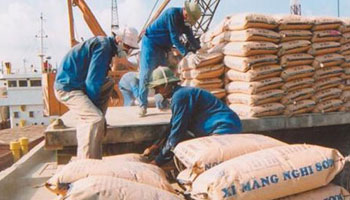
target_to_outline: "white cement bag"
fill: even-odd
[[[209,89],[209,90],[211,93],[212,94],[217,98],[220,99],[224,98],[226,95],[226,90],[221,88],[212,88],[214,89]]]
[[[344,33],[342,36],[341,40],[340,41],[341,44],[346,44],[350,42],[350,33]]]
[[[267,200],[274,199],[314,189],[326,185],[342,170],[345,163],[345,159],[337,150],[314,145],[298,144],[296,145],[279,146],[251,153],[234,158],[214,167],[200,175],[194,182],[191,196],[197,199],[209,199],[213,200],[226,199],[231,199],[258,200]]]
[[[288,116],[292,116],[300,114],[307,113],[311,112],[314,108],[316,104],[315,101],[306,99],[307,100],[302,100],[292,104],[287,105],[284,114]]]
[[[133,153],[126,153],[128,154],[124,154],[109,156],[105,156],[101,159],[113,162],[144,162],[144,163],[148,162],[146,158],[141,154]]]
[[[340,96],[340,100],[342,100],[344,102],[349,102],[350,100],[350,91],[343,91]]]
[[[187,168],[191,169],[192,173],[199,174],[225,161],[238,156],[252,152],[276,146],[287,145],[286,143],[277,140],[270,137],[265,136],[256,134],[229,134],[225,135],[219,135],[197,138],[185,141],[178,144],[174,150],[174,153],[177,159]]]
[[[61,188],[62,185],[66,185],[74,182],[83,178],[90,176],[109,176],[116,177],[153,186],[171,192],[175,192],[167,180],[164,171],[160,168],[154,165],[144,163],[140,162],[125,162],[113,159],[104,160],[86,159],[81,159],[69,163],[66,165],[58,172],[46,182],[46,186],[59,193],[64,193]]]
[[[335,30],[339,28],[343,23],[340,19],[336,18],[326,17],[315,17],[313,21],[314,25],[312,28],[313,31],[324,30]]]
[[[218,64],[222,62],[224,55],[221,53],[198,53],[196,54],[189,55],[185,56],[180,62],[179,61],[178,68],[183,71],[186,70],[196,69],[198,68],[210,66]]]
[[[240,93],[232,93],[230,94],[226,97],[229,104],[243,104],[247,105],[256,106],[268,103],[280,102],[280,101],[285,94],[283,90],[275,89],[271,89],[273,90],[269,90],[261,92],[255,95],[246,94]]]
[[[309,65],[313,63],[314,59],[314,58],[312,55],[304,53],[299,53],[295,54],[290,54],[282,56],[281,59],[280,64],[284,67],[296,66],[301,65]]]
[[[319,80],[316,81],[314,85],[315,92],[316,91],[323,90],[328,88],[337,87],[339,88],[341,85],[342,79],[338,77],[330,77],[332,78],[327,78]]]
[[[333,112],[338,111],[341,107],[343,103],[340,99],[331,99],[326,101],[325,101],[317,103],[317,104],[313,112],[318,113]]]
[[[344,56],[345,58],[345,62],[340,66],[343,67],[344,69],[349,68],[350,68],[350,55],[346,55]]]
[[[283,30],[285,31],[280,31],[279,33],[281,36],[281,42],[285,42],[299,40],[311,40],[311,39],[313,35],[311,32],[312,31],[304,30]]]
[[[272,116],[276,116],[281,114],[284,112],[285,106],[279,103],[266,103],[268,104],[264,104],[257,106],[250,106],[242,104],[230,104],[229,107],[241,117],[257,117]]]
[[[295,41],[292,41],[280,43],[279,45],[280,51],[279,49],[278,55],[281,56],[289,54],[302,53],[307,52],[310,48],[311,42],[307,40],[299,40]]]
[[[288,92],[281,100],[281,103],[285,105],[288,104],[292,104],[302,100],[309,99],[313,96],[314,92],[315,92],[313,88],[301,88],[303,89],[299,89]]]
[[[312,95],[312,99],[316,102],[319,102],[326,101],[330,99],[339,99],[342,93],[342,89],[336,88],[328,88],[328,89],[317,91],[313,97]]]
[[[350,101],[346,102],[341,106],[341,108],[339,110],[339,111],[344,112],[349,112],[350,110]]]
[[[305,65],[301,65],[303,66],[297,66],[289,67],[286,69],[282,71],[281,76],[285,81],[291,81],[296,79],[308,77],[312,77],[314,75],[315,71],[313,67],[311,66]]]
[[[280,39],[280,37],[279,33],[277,33],[271,30],[263,29],[250,28],[250,29],[243,30],[237,31],[230,31],[225,33],[225,40],[229,42],[235,42],[254,41],[262,41],[269,42],[278,43]]]
[[[341,19],[343,23],[339,28],[339,30],[343,33],[345,33],[350,32],[350,19],[348,18],[343,18]]]
[[[227,43],[225,42],[226,43],[221,43],[218,45],[214,46],[206,51],[208,52],[206,53],[222,53],[223,51],[224,45],[225,47]]]
[[[342,35],[340,31],[336,30],[323,30],[321,31],[315,31],[313,32],[313,36],[311,40],[313,42],[339,42],[342,37]]]
[[[344,69],[341,67],[331,66],[333,67],[326,67],[319,69],[316,70],[314,75],[314,79],[317,80],[325,78],[336,77],[341,77],[342,74],[344,74]]]
[[[77,181],[72,184],[68,193],[63,199],[66,200],[131,200],[139,200],[143,199],[152,200],[158,200],[162,199],[167,200],[181,200],[181,198],[172,193],[151,186],[122,179],[114,177],[102,176],[90,176],[85,178],[84,178]]]
[[[227,28],[230,30],[241,30],[251,28],[252,28],[273,29],[277,27],[278,25],[275,19],[272,17],[268,15],[258,14],[243,13],[241,14],[231,15],[230,18],[227,23]]]
[[[225,43],[225,38],[226,32],[222,32],[222,33],[216,36],[212,39],[211,44],[214,46],[216,46],[222,43]]]
[[[254,56],[246,57],[228,56],[225,56],[224,59],[224,64],[228,67],[237,71],[244,72],[248,71],[248,70],[253,68],[262,66],[267,65],[277,64],[278,62],[278,57],[275,55],[258,55]]]
[[[210,33],[211,38],[213,38],[218,35],[222,33],[223,32],[227,31],[227,27],[230,17],[231,16],[226,16],[223,20],[212,29],[209,31]]]
[[[345,58],[343,55],[334,53],[330,53],[332,54],[328,54],[317,56],[316,55],[315,59],[312,64],[315,69],[319,69],[320,68],[332,66],[339,65],[343,64],[345,62]]]
[[[298,89],[305,88],[312,88],[312,87],[314,83],[314,79],[312,78],[298,78],[300,79],[295,79],[291,81],[286,82],[282,87],[283,90],[287,92],[290,92]]]
[[[257,93],[272,89],[279,89],[283,85],[283,81],[282,78],[276,77],[272,78],[269,78],[257,81],[251,82],[233,81],[226,85],[225,88],[228,93],[236,93],[253,94],[257,94]]]
[[[265,65],[267,66],[256,67],[255,69],[251,69],[246,72],[241,72],[231,69],[226,72],[226,76],[229,80],[234,81],[246,81],[246,82],[259,80],[268,78],[273,77],[279,77],[281,73],[282,69],[283,68],[279,65]]]
[[[276,54],[278,50],[278,45],[275,44],[270,42],[230,42],[223,48],[223,52],[225,55],[238,56],[250,56],[266,54]]]
[[[277,200],[343,200],[348,199],[350,195],[348,191],[342,187],[333,184],[329,184],[329,185],[319,188],[309,191],[290,196],[283,198]]]
[[[223,86],[223,81],[221,79],[215,78],[213,79],[187,79],[183,81],[182,86],[197,87],[205,89],[209,89],[220,88]]]
[[[348,55],[350,55],[350,43],[348,43],[341,46],[341,54],[345,56]]]
[[[335,53],[339,51],[340,51],[341,47],[340,43],[334,42],[322,42],[318,43],[314,43],[312,44],[310,49],[309,49],[308,53],[315,56],[326,54]]]
[[[279,30],[306,30],[311,29],[313,25],[313,21],[305,17],[296,15],[287,15],[282,17],[278,20],[279,26]]]
[[[181,72],[181,76],[185,79],[205,79],[216,78],[222,75],[223,74],[225,69],[223,64],[216,64],[218,65],[213,65],[190,70]]]

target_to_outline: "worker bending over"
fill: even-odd
[[[138,48],[137,39],[138,34],[136,29],[128,27],[119,32],[116,37],[106,37],[100,36],[94,37],[74,46],[65,56],[57,70],[56,80],[54,85],[56,98],[62,103],[68,107],[71,112],[78,116],[79,120],[77,123],[76,134],[78,146],[77,151],[78,159],[85,158],[101,159],[102,155],[102,140],[105,133],[105,115],[107,108],[108,100],[114,86],[114,81],[107,77],[112,58],[116,55],[120,58],[126,56],[129,50]]]
[[[169,8],[147,28],[143,37],[142,42],[140,62],[140,80],[139,84],[140,104],[140,109],[139,114],[142,118],[147,112],[147,105],[148,87],[149,79],[154,69],[155,68],[161,65],[166,65],[166,54],[174,44],[183,57],[190,51],[180,42],[179,36],[185,34],[192,47],[197,50],[200,48],[199,42],[195,39],[191,28],[201,16],[202,12],[198,4],[194,2],[190,2],[186,1],[184,7],[185,8]]]
[[[149,86],[155,89],[156,93],[160,93],[165,98],[171,98],[171,107],[172,117],[170,123],[170,132],[164,145],[159,154],[152,163],[160,166],[172,159],[173,155],[172,151],[179,142],[181,142],[184,136],[188,130],[195,134],[196,137],[206,136],[214,134],[232,134],[241,132],[242,128],[240,119],[236,114],[220,100],[218,99],[210,93],[202,89],[190,87],[183,87],[178,85],[179,80],[168,67],[158,67],[152,74],[152,80]]]
[[[131,106],[135,105],[135,100],[137,100],[139,104],[139,83],[138,72],[126,72],[121,78],[118,85],[119,85],[119,89],[122,93],[124,102],[124,106]],[[166,99],[163,98],[161,94],[158,94],[154,95],[155,104],[158,109],[162,110],[167,108],[169,103]]]

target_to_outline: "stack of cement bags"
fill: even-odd
[[[231,138],[235,145],[224,145],[232,141],[228,138],[223,138],[224,144],[221,146],[220,137],[229,137],[231,136],[210,136],[211,140],[204,138],[196,139],[193,141],[186,141],[186,145],[179,144],[174,151],[176,158],[182,161],[188,168],[179,174],[178,181],[183,184],[193,199],[209,200],[210,199],[223,199],[268,200],[282,198],[286,200],[327,199],[346,199],[350,194],[343,188],[330,183],[337,174],[342,171],[345,163],[348,158],[344,158],[337,150],[329,148],[314,145],[300,144],[288,145],[274,141],[268,138],[263,138],[266,145],[261,145],[261,138],[251,139],[255,136],[250,134],[249,138],[240,138],[238,135]],[[242,139],[247,140],[250,144],[247,152],[244,144]],[[193,145],[189,148],[190,143],[194,144],[196,141],[200,147]],[[229,146],[234,150],[226,152],[221,150],[230,150]],[[213,147],[213,151],[208,150],[208,147]],[[187,154],[182,153],[186,150],[189,150]],[[201,144],[206,147],[201,148]],[[242,141],[240,143],[235,140]],[[257,147],[258,143],[261,147]],[[184,148],[183,150],[177,148]]]
[[[227,82],[225,87],[228,94],[226,100],[229,105],[236,113],[242,117],[258,117],[282,114],[284,110],[284,106],[279,103],[283,95],[283,91],[280,89],[283,84],[283,80],[280,76],[282,69],[278,62],[277,51],[278,53],[278,43],[280,38],[279,34],[273,31],[278,25],[274,18],[268,16],[256,14],[241,14],[232,16],[225,21],[224,25],[223,32],[219,35],[213,38],[213,41],[223,40],[228,43],[222,48],[225,55],[224,62],[227,68],[226,76]]]
[[[179,70],[182,81],[182,85],[185,86],[197,87],[208,90],[218,98],[223,98],[227,94],[223,88],[224,83],[223,82],[222,76],[225,70],[224,65],[222,62],[223,58],[223,53],[198,53],[196,54],[191,54],[182,59],[178,66],[179,66]]]
[[[344,70],[343,81],[344,85],[343,92],[341,99],[344,103],[341,109],[341,111],[350,111],[350,19],[343,20],[343,24],[340,28],[341,33],[342,31],[341,48],[341,53],[344,57],[345,61],[342,65],[342,67]]]
[[[281,36],[280,47],[278,54],[280,60],[280,64],[283,68],[283,71],[281,75],[285,82],[282,88],[285,92],[285,96],[282,98],[281,103],[286,106],[285,114],[289,116],[304,113],[311,112],[315,106],[315,102],[311,98],[314,94],[314,90],[312,87],[314,83],[313,74],[314,76],[314,69],[312,65],[314,57],[306,52],[311,48],[311,44],[312,34],[310,30],[313,24],[311,20],[299,16],[292,15],[279,18],[279,32]]]
[[[164,171],[158,167],[154,165],[143,163],[140,155],[131,154],[109,157],[103,160],[87,159],[75,160],[66,165],[51,178],[46,182],[45,186],[51,191],[58,195],[61,195],[63,199],[81,200],[86,199],[121,199],[125,200],[144,199],[156,200],[163,199],[179,200],[181,198],[176,195],[174,190],[166,178]]]

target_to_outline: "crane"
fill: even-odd
[[[119,20],[118,9],[118,5],[117,0],[111,0],[111,28],[112,34],[117,32],[116,31],[119,29]]]

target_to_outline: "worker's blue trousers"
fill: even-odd
[[[152,73],[155,68],[161,65],[164,66],[166,65],[166,50],[157,45],[150,39],[146,36],[143,36],[142,43],[140,59],[140,64],[139,85],[139,90],[140,106],[143,107],[147,107],[148,103],[147,99],[148,93],[148,86],[151,76]]]

